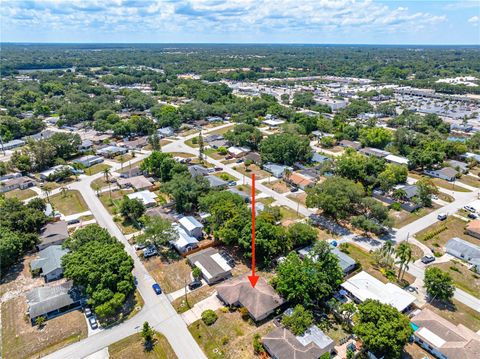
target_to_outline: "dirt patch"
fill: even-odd
[[[2,339],[3,357],[8,358],[22,359],[27,357],[38,358],[52,352],[72,343],[87,337],[87,325],[83,314],[78,310],[67,313],[48,321],[41,330],[31,325],[29,318],[26,314],[27,308],[26,298],[24,296],[2,303]]]
[[[170,293],[180,289],[184,288],[185,284],[191,282],[191,268],[188,264],[186,259],[183,258],[178,260],[172,261],[170,263],[157,256],[148,259],[143,262],[146,268],[152,276],[160,285],[165,292],[166,293]]]
[[[282,193],[280,194],[286,193],[290,191],[290,189],[286,183],[282,180],[264,184],[266,186],[272,189],[278,193]]]
[[[287,197],[290,199],[303,205],[306,206],[306,202],[307,194],[308,193],[302,192],[301,193],[291,194],[290,193]]]
[[[6,273],[0,285],[0,295],[1,297],[0,302],[4,302],[17,297],[36,287],[42,286],[44,282],[43,278],[39,277],[33,278],[30,271],[30,262],[36,258],[36,253],[32,253],[25,256],[21,262],[13,266],[8,273]]]

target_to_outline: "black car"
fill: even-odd
[[[292,187],[291,190],[291,192],[297,192],[299,190],[298,187]]]
[[[425,264],[427,264],[435,261],[435,257],[427,255],[421,258],[421,262]]]
[[[199,280],[196,280],[192,281],[192,282],[188,284],[188,288],[191,290],[193,290],[202,286],[202,282]]]
[[[80,220],[78,219],[72,219],[68,221],[67,224],[70,225],[80,223]]]

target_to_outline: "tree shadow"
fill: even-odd
[[[429,304],[440,310],[442,310],[451,312],[455,312],[458,310],[453,302],[446,302],[435,300],[432,301],[430,301]]]

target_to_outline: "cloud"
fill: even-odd
[[[353,32],[367,32],[375,34],[413,32],[433,26],[446,20],[445,16],[418,11],[412,11],[405,7],[394,7],[384,3],[378,3],[371,0],[218,0],[58,0],[35,0],[14,1],[3,0],[1,18],[3,31],[8,36],[8,31],[17,27],[29,27],[32,31],[54,29],[70,32],[85,30],[111,33],[120,30],[142,33],[182,31],[186,34],[205,33],[253,34],[258,33],[268,34],[274,32],[286,33],[305,32],[347,34]]]
[[[469,23],[475,26],[478,26],[480,22],[480,17],[478,16],[473,16],[468,19],[468,23]]]

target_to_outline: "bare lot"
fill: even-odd
[[[143,344],[143,340],[140,334],[135,334],[121,340],[109,346],[108,349],[110,358],[115,359],[176,359],[177,357],[166,338],[161,333],[155,333],[154,340],[154,348],[150,351],[146,351]]]
[[[170,262],[162,261],[161,257],[156,256],[143,261],[145,266],[152,276],[160,285],[166,293],[170,293],[182,288],[184,288],[185,284],[191,282],[191,268],[188,264],[186,259],[183,258]]]
[[[415,237],[430,247],[436,247],[436,250],[443,252],[444,245],[453,237],[458,237],[475,244],[478,240],[464,233],[465,229],[467,223],[460,219],[452,216],[450,216],[447,220],[436,223],[430,226],[416,234]]]
[[[23,190],[19,189],[15,189],[17,190],[10,191],[5,193],[5,197],[8,198],[16,198],[23,201],[24,200],[33,197],[37,195],[37,193],[31,189],[25,189]]]
[[[475,273],[467,268],[466,266],[459,262],[455,261],[451,261],[447,263],[433,264],[434,267],[437,267],[449,273],[453,280],[455,286],[461,289],[478,298],[480,297],[480,275]]]
[[[79,191],[75,190],[68,190],[64,193],[60,193],[50,196],[50,202],[56,211],[57,210],[66,216],[70,215],[83,212],[88,211],[88,208],[84,200]]]
[[[282,194],[285,193],[289,192],[290,190],[289,186],[282,180],[272,182],[263,184],[265,185],[265,186],[270,188],[277,192]]]
[[[84,338],[87,336],[87,325],[83,314],[79,311],[73,311],[47,321],[44,327],[40,330],[30,324],[29,318],[25,315],[27,308],[26,300],[24,296],[2,303],[2,339],[3,357],[19,359],[28,358],[38,358]]]

